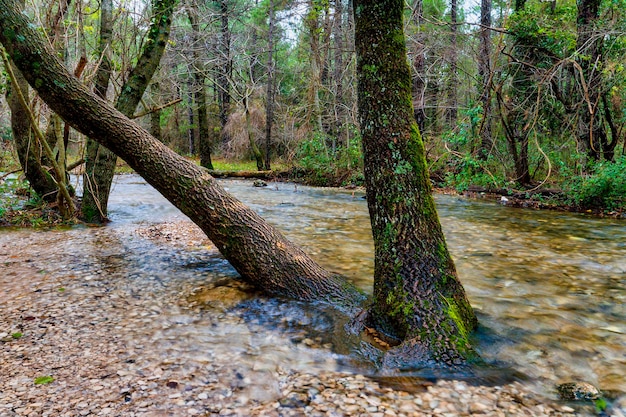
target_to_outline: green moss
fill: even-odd
[[[465,345],[469,344],[468,338],[470,333],[468,329],[459,307],[456,301],[452,298],[442,297],[445,302],[447,306],[445,311],[447,316],[452,319],[455,324],[458,331],[461,337],[458,339],[463,339]]]

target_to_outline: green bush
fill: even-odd
[[[595,164],[592,174],[586,176],[573,178],[570,183],[570,192],[573,203],[585,208],[599,208],[609,210],[626,209],[626,156],[622,156],[614,162],[603,162]]]
[[[362,168],[363,164],[360,136],[352,137],[348,147],[342,146],[338,146],[334,152],[329,145],[327,137],[320,134],[315,134],[310,138],[299,143],[296,155],[298,166],[308,173],[308,182],[317,185],[326,186],[354,184],[361,184],[363,180]]]

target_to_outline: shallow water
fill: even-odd
[[[461,278],[482,325],[476,342],[483,357],[510,366],[547,386],[572,380],[585,380],[606,390],[625,391],[626,363],[626,284],[626,222],[573,214],[508,208],[493,202],[473,201],[450,196],[435,197],[444,229]],[[217,308],[212,315],[187,305],[195,289],[237,276],[227,263],[213,252],[164,247],[132,234],[140,224],[181,219],[183,215],[136,175],[117,177],[111,198],[111,224],[105,228],[76,228],[64,231],[0,231],[0,242],[15,241],[15,250],[32,252],[33,262],[44,265],[50,274],[60,280],[69,275],[90,285],[113,285],[132,296],[153,297],[158,316],[145,330],[148,344],[160,340],[160,347],[169,346],[163,355],[184,361],[185,355],[216,354],[221,350],[241,353],[241,365],[260,370],[277,366],[295,369],[326,369],[339,367],[340,357],[322,350],[310,349],[304,329],[315,326],[321,334],[327,329],[325,319],[297,310],[297,306],[281,305],[265,299],[239,313]],[[345,274],[368,292],[373,272],[373,247],[366,204],[359,192],[305,187],[275,182],[264,188],[256,188],[247,180],[221,180],[222,185],[253,208],[329,268]],[[162,306],[162,297],[174,297],[180,294],[177,305]],[[268,331],[268,324],[277,319],[280,331]],[[257,319],[251,322],[244,312],[250,310]]]

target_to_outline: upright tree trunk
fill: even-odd
[[[220,31],[220,45],[221,63],[218,76],[218,101],[220,112],[219,114],[222,130],[227,123],[230,113],[230,103],[231,99],[230,86],[230,79],[232,71],[231,46],[231,34],[229,20],[229,15],[228,0],[219,0],[220,12],[220,20],[221,24]]]
[[[269,12],[268,47],[267,80],[266,105],[266,132],[265,137],[264,170],[270,170],[271,154],[272,131],[274,114],[274,92],[275,74],[274,51],[274,27],[275,23],[274,0],[269,0]]]
[[[532,63],[536,61],[535,57],[536,49],[522,33],[513,32],[512,35],[514,44],[512,50],[513,61],[508,65],[512,74],[511,89],[506,100],[501,96],[501,110],[506,137],[515,168],[516,181],[523,185],[530,185],[531,179],[528,157],[529,134],[535,112],[531,111],[527,106],[536,102],[537,88],[532,79],[533,74]],[[515,13],[521,13],[525,6],[525,0],[515,0]]]
[[[188,99],[187,112],[188,128],[187,126],[188,144],[188,151],[189,155],[195,155],[196,151],[196,125],[195,121],[196,117],[194,109],[194,89],[193,80],[191,74],[189,74],[189,78],[187,81],[187,95]]]
[[[477,154],[479,158],[486,159],[490,152],[493,144],[491,134],[492,129],[491,110],[491,64],[490,60],[491,54],[491,11],[492,7],[491,0],[481,0],[481,17],[480,21],[481,25],[479,32],[479,43],[478,64],[480,101],[483,108],[483,114],[479,132],[481,140]]]
[[[323,132],[322,111],[320,100],[322,61],[320,42],[320,35],[319,18],[320,10],[315,0],[308,0],[309,11],[305,19],[305,24],[308,30],[310,46],[310,78],[308,84],[308,113],[307,117],[309,122],[312,126],[313,133],[319,133]]]
[[[194,39],[192,72],[195,83],[195,102],[197,110],[198,139],[200,159],[200,164],[207,169],[213,169],[211,157],[212,143],[212,137],[210,136],[207,106],[204,65],[202,62],[197,46],[197,38],[200,28],[198,21],[197,10],[193,7],[187,7],[188,17],[192,28]]]
[[[153,98],[153,102],[157,103],[157,107],[150,114],[150,134],[156,139],[162,141],[161,122],[161,110],[158,106],[158,102],[155,98],[159,96],[160,92],[160,85],[157,81],[151,84],[151,91]]]
[[[98,178],[106,169],[106,162],[111,159],[116,160],[118,157],[92,139],[88,137],[86,142],[85,163],[85,171],[83,175],[83,194],[81,208],[83,219],[88,222],[96,223],[104,221],[106,217],[106,205],[104,209],[99,202],[108,200],[108,189],[100,189],[99,185],[105,183],[106,179]],[[112,68],[110,53],[113,20],[112,16],[113,6],[113,0],[102,0],[100,8],[100,37],[99,46],[100,64],[96,73],[94,92],[106,101]]]
[[[387,353],[385,362],[388,366],[461,365],[473,354],[468,339],[469,333],[475,328],[477,321],[456,274],[455,266],[448,252],[432,196],[422,139],[414,118],[411,103],[411,79],[406,57],[402,15],[405,3],[401,0],[355,0],[356,41],[359,113],[364,152],[367,198],[375,244],[374,304],[370,311],[370,323],[390,339],[402,343]]]
[[[343,0],[335,0],[335,8],[333,33],[334,45],[334,71],[333,76],[335,89],[334,94],[334,130],[333,135],[341,146],[347,146],[347,141],[344,126],[345,120],[343,84],[344,74],[343,61],[344,45]]]
[[[580,91],[580,114],[578,126],[578,132],[579,142],[587,152],[587,157],[591,160],[598,160],[607,147],[608,141],[601,110],[603,60],[602,55],[602,37],[595,26],[599,17],[600,0],[581,0],[577,2],[578,7],[577,20],[577,42],[578,62],[582,70],[582,77]],[[610,149],[611,157],[613,149]]]
[[[447,120],[449,129],[454,129],[457,122],[457,109],[458,105],[457,101],[458,79],[457,69],[458,59],[458,4],[457,0],[450,0],[450,28],[451,32],[450,39],[450,45],[449,60],[450,70],[448,84],[448,103]]]
[[[118,97],[115,106],[118,110],[128,117],[133,115],[151,79],[159,64],[167,43],[172,19],[173,10],[178,0],[153,0],[152,5],[153,14],[144,47],[136,65],[131,72]],[[117,156],[104,146],[92,146],[86,158],[86,172],[92,173],[88,180],[91,184],[91,191],[94,203],[83,209],[83,213],[87,212],[91,217],[92,222],[106,221],[108,200],[117,160]]]
[[[426,84],[425,80],[426,70],[425,40],[420,28],[418,31],[415,35],[413,57],[412,91],[413,99],[414,115],[420,132],[425,132],[426,116],[426,101],[425,103]],[[413,11],[412,16],[418,28],[423,24],[423,0],[415,0],[413,4]]]

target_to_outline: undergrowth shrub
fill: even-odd
[[[573,203],[582,207],[595,208],[601,208],[609,210],[626,209],[626,156],[621,156],[614,162],[601,162],[594,165],[592,174],[585,176],[572,178],[569,184],[571,198]]]

